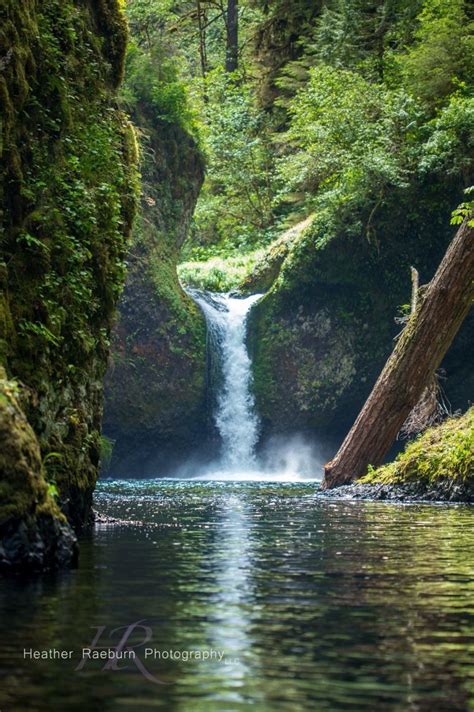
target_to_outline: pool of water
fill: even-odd
[[[79,569],[26,582],[12,579],[0,581],[0,708],[1,712],[170,710],[189,711],[275,710],[331,712],[351,710],[455,712],[474,709],[474,509],[464,506],[434,506],[319,500],[315,483],[176,481],[101,481],[96,494],[97,510],[122,522],[102,525],[82,540]],[[106,654],[135,645],[129,659],[82,659],[82,650],[94,640]],[[68,659],[30,659],[23,654],[29,651],[64,651]]]

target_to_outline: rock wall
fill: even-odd
[[[462,192],[455,180],[431,178],[410,187],[409,191],[393,190],[383,206],[370,218],[368,212],[351,205],[346,214],[340,213],[338,233],[328,241],[324,220],[316,216],[312,224],[292,245],[279,273],[266,297],[254,309],[250,318],[249,339],[254,361],[254,384],[258,409],[263,418],[265,434],[286,430],[288,422],[296,430],[307,431],[324,439],[341,439],[352,424],[393,347],[393,340],[402,327],[394,321],[401,305],[409,305],[411,296],[410,265],[419,269],[422,285],[431,279],[453,234],[449,221],[452,208],[461,200]],[[465,325],[452,347],[444,365],[447,377],[444,385],[454,408],[466,408],[474,396],[474,381],[466,366],[474,343],[474,321],[471,317]],[[364,227],[372,219],[370,240]]]
[[[206,379],[206,329],[202,314],[180,286],[176,270],[180,249],[186,236],[204,175],[202,157],[194,140],[179,125],[159,119],[152,107],[141,104],[135,111],[134,121],[141,131],[143,146],[143,191],[141,213],[135,227],[125,290],[120,302],[118,322],[114,331],[111,361],[106,381],[106,402],[104,431],[113,443],[113,454],[108,470],[113,475],[137,476],[162,474],[199,445],[205,429],[206,413],[205,393]]]
[[[115,305],[123,285],[126,244],[135,210],[137,187],[137,153],[134,133],[125,115],[116,106],[115,93],[122,76],[127,30],[118,0],[87,2],[80,0],[0,0],[0,363],[2,367],[0,401],[0,562],[7,566],[45,566],[70,562],[76,554],[71,525],[77,528],[88,519],[99,463],[103,381],[109,349],[109,337]]]

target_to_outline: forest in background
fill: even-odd
[[[264,249],[287,228],[312,215],[316,215],[313,233],[331,241],[342,229],[364,234],[376,246],[383,238],[374,219],[395,189],[408,194],[414,183],[432,174],[458,178],[464,189],[472,182],[474,108],[470,80],[474,72],[473,7],[462,0],[333,0],[325,1],[201,0],[177,3],[170,0],[134,0],[126,5],[132,37],[127,56],[125,88],[121,91],[125,105],[143,101],[152,105],[158,118],[179,123],[195,136],[206,158],[206,178],[182,256],[181,278],[215,290],[236,287],[264,253]]]
[[[352,425],[377,378],[411,309],[411,267],[418,269],[421,286],[431,280],[456,230],[471,205],[470,187],[474,183],[473,8],[462,0],[331,0],[326,2],[242,0],[175,2],[159,0],[130,0],[126,5],[130,34],[120,101],[138,129],[142,150],[142,200],[132,242],[127,281],[112,345],[112,363],[106,383],[105,435],[115,443],[111,470],[124,474],[136,469],[145,474],[156,474],[158,449],[161,472],[169,467],[166,453],[188,453],[216,438],[209,402],[205,328],[202,315],[183,291],[182,285],[215,291],[239,290],[243,294],[266,293],[249,315],[247,340],[252,366],[252,389],[261,423],[261,440],[291,432],[304,433],[314,442],[337,444]],[[474,379],[470,362],[474,321],[469,316],[442,364],[442,383],[450,411],[465,411],[473,397]]]

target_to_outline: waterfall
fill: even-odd
[[[189,290],[190,295],[201,308],[206,318],[211,348],[219,360],[220,374],[214,416],[215,423],[222,441],[222,455],[220,464],[223,469],[230,471],[251,471],[257,467],[255,450],[259,435],[259,422],[251,389],[251,364],[246,345],[246,322],[248,313],[251,307],[262,295],[255,295],[245,298],[236,298],[226,294],[211,294],[194,290]]]
[[[193,463],[182,471],[183,478],[194,477],[210,480],[273,480],[286,481],[319,478],[325,460],[321,455],[317,443],[308,442],[304,437],[294,433],[267,439],[257,460],[256,449],[260,433],[260,424],[252,391],[252,366],[246,346],[246,324],[248,314],[252,306],[263,295],[255,295],[245,298],[237,298],[230,295],[187,289],[187,292],[203,312],[206,319],[211,370],[209,388],[212,398],[213,418],[221,440],[221,455],[218,461],[208,462],[203,469],[195,468]]]
[[[259,423],[251,390],[252,370],[245,340],[247,316],[252,305],[260,298],[259,294],[243,299],[232,297],[227,294],[210,294],[193,290],[189,293],[201,308],[206,318],[212,350],[218,357],[220,363],[221,377],[219,381],[214,420],[222,441],[222,466],[229,470],[251,470],[256,466],[255,449],[258,439]]]

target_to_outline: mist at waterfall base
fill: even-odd
[[[213,420],[221,442],[219,455],[210,462],[192,459],[178,469],[174,476],[186,479],[192,478],[210,480],[279,480],[283,481],[321,479],[325,458],[317,444],[299,434],[271,438],[257,450],[261,431],[261,424],[256,410],[252,387],[252,366],[246,343],[246,327],[249,310],[263,295],[254,295],[244,298],[230,295],[188,290],[190,295],[203,311],[207,324],[210,367],[209,385],[213,401]]]

